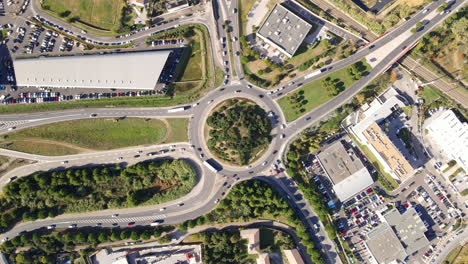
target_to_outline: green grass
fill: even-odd
[[[10,114],[25,113],[62,110],[82,108],[114,107],[163,107],[183,104],[191,102],[194,99],[189,95],[180,95],[175,97],[167,96],[154,96],[132,97],[107,98],[94,100],[90,99],[72,101],[68,102],[54,103],[30,104],[23,105],[19,104],[4,106],[0,108],[0,114]]]
[[[452,160],[447,163],[447,169],[446,167],[443,171],[443,173],[446,173],[448,171],[458,163],[454,160]]]
[[[421,91],[418,93],[420,97],[424,99],[425,104],[430,104],[434,102],[440,98],[441,97],[441,93],[439,90],[426,86],[423,91]]]
[[[291,94],[283,97],[278,100],[278,102],[285,116],[287,123],[295,120],[306,113],[330,100],[333,96],[329,94],[325,87],[322,85],[322,80],[329,77],[333,80],[338,79],[344,83],[344,87],[347,88],[352,85],[355,81],[348,72],[350,66],[332,73],[320,79],[307,84],[303,86],[299,89],[294,92],[294,94],[298,94],[303,93],[302,95],[306,102],[301,108],[303,111],[294,107],[294,105],[290,102],[289,97]],[[362,61],[368,71],[370,69],[370,65]]]
[[[31,153],[48,156],[56,156],[71,155],[80,153],[80,151],[76,149],[60,145],[49,143],[33,141],[14,141],[6,142],[4,141],[0,143],[0,147],[7,149],[15,150],[17,151]]]
[[[119,27],[123,8],[125,4],[125,2],[121,0],[50,0],[43,0],[42,8],[48,13],[58,18],[66,21],[69,18],[77,17],[81,21],[85,23],[84,25],[88,24],[100,31],[99,29],[110,31]],[[76,22],[72,24],[84,24]]]
[[[174,83],[174,93],[177,94],[184,94],[184,93],[192,91],[194,89],[195,89],[201,85],[201,81],[192,81],[188,82],[180,82]]]
[[[224,74],[221,68],[217,66],[215,68],[215,83],[214,87],[220,87],[218,86],[222,85],[224,77]]]
[[[6,138],[2,142],[3,147],[20,151],[45,155],[61,155],[74,154],[90,150],[106,150],[139,145],[159,143],[163,141],[171,142],[180,141],[187,141],[187,131],[188,121],[185,119],[168,119],[169,129],[169,134],[166,123],[158,119],[126,118],[118,120],[115,118],[98,118],[94,119],[79,120],[61,122],[30,128],[7,134]]]
[[[455,249],[450,252],[446,258],[443,263],[452,264],[464,264],[468,262],[468,246],[466,243],[465,245],[456,247]]]
[[[203,78],[203,73],[202,68],[203,70],[202,59],[202,51],[204,51],[201,46],[200,41],[200,36],[197,35],[202,33],[197,33],[190,44],[191,54],[188,55],[189,57],[188,61],[181,77],[179,81],[186,81],[199,80]]]
[[[185,118],[170,118],[172,119],[167,119],[168,124],[169,122],[170,130],[169,135],[165,141],[165,142],[169,143],[174,142],[188,142],[188,122],[189,120]]]
[[[461,168],[459,168],[449,176],[450,181],[451,180],[455,178],[458,174],[462,172],[465,173],[464,169],[460,167]]]
[[[384,170],[380,163],[375,156],[370,150],[367,146],[360,144],[356,138],[351,134],[349,134],[353,140],[359,148],[365,155],[372,164],[376,170],[379,174],[378,179],[377,179],[382,185],[385,189],[390,191],[395,189],[398,187],[398,183],[396,181],[391,175],[384,171]]]

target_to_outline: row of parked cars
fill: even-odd
[[[16,99],[11,97],[6,99],[2,98],[3,104],[29,103],[55,102],[67,101],[71,100],[108,98],[117,97],[124,97],[145,96],[152,95],[163,94],[163,91],[157,90],[159,91],[152,90],[150,91],[122,92],[104,93],[91,93],[72,95],[62,95],[58,92],[52,92],[48,91],[44,92],[38,92],[20,93]]]
[[[79,39],[85,42],[96,45],[105,46],[115,46],[124,45],[130,43],[130,41],[118,42],[101,42],[89,39],[85,37],[80,35],[76,35],[75,33],[70,30],[66,29],[47,20],[39,15],[36,15],[35,18],[39,21],[47,25],[56,29],[57,30],[69,35],[74,36]],[[84,32],[86,31],[81,31]]]

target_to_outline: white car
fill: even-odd
[[[7,131],[11,131],[17,128],[15,127],[11,127],[7,129],[9,130]]]
[[[285,138],[285,134],[281,134],[280,137],[281,139]]]
[[[281,129],[285,129],[286,127],[285,123],[284,125],[283,123],[281,126]]]
[[[269,161],[264,161],[262,164],[262,166],[265,166],[268,162]]]
[[[118,214],[112,214],[111,217],[114,218],[118,217]]]
[[[68,164],[68,162],[69,161],[66,160],[62,161],[62,164]]]
[[[167,209],[164,207],[162,208],[160,208],[159,211],[165,211]]]
[[[76,228],[77,226],[77,224],[72,224],[67,227],[69,228]]]
[[[214,100],[210,100],[210,102],[209,100],[207,104],[211,104],[213,101]]]
[[[219,199],[217,199],[213,202],[216,204],[221,200]]]

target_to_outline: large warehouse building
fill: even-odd
[[[97,55],[89,55],[54,57],[20,59],[14,60],[14,64],[17,86],[30,87],[73,88],[105,88],[128,89],[154,89],[171,51],[163,50],[165,51],[155,51],[124,53]]]

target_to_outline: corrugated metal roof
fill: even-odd
[[[162,51],[155,51],[124,53],[97,55],[85,55],[20,59],[14,60],[14,65],[17,84],[19,86],[69,87],[84,88],[109,88],[132,89],[153,89],[157,82],[168,57],[171,52],[169,49]]]

